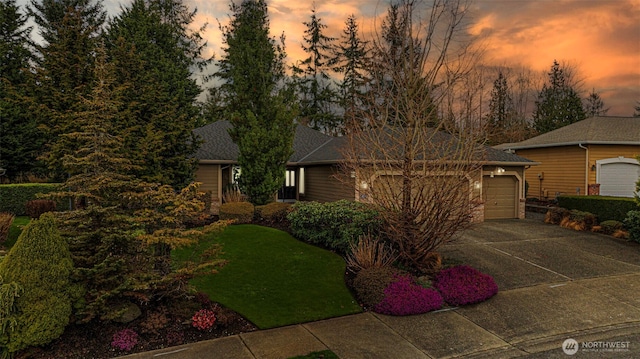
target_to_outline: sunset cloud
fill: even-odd
[[[486,66],[524,66],[540,73],[547,72],[555,59],[561,62],[566,61],[578,65],[581,77],[585,79],[583,88],[586,92],[594,89],[601,94],[607,106],[611,108],[609,115],[631,115],[636,101],[640,101],[640,17],[640,0],[477,0],[472,3],[467,31],[470,36],[481,38],[486,49],[484,60]],[[273,37],[285,33],[289,63],[305,57],[301,48],[305,27],[302,23],[310,18],[312,2],[280,0],[268,0],[271,29]],[[326,35],[339,38],[344,26],[345,19],[352,14],[356,16],[363,31],[371,30],[374,18],[385,14],[388,1],[382,0],[316,0],[317,15],[328,26]],[[199,10],[193,26],[209,25],[204,35],[208,42],[207,55],[220,54],[222,47],[222,35],[218,28],[218,20],[225,24],[229,19],[229,2],[225,0],[185,0],[186,5]],[[126,5],[130,1],[105,0],[104,4],[111,17],[118,14],[121,2]],[[18,0],[19,5],[25,5],[28,0]]]

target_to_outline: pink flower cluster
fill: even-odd
[[[375,307],[375,311],[382,314],[395,315],[399,316],[406,315],[418,314],[436,310],[442,307],[443,303],[443,298],[436,290],[425,288],[415,283],[411,276],[405,275],[403,276],[396,276],[394,281],[388,285],[384,292],[384,299]]]
[[[498,293],[498,287],[493,278],[469,266],[462,265],[442,270],[436,274],[433,280],[434,287],[439,290],[446,302],[452,305],[461,305],[477,303],[486,300]]]
[[[123,351],[129,351],[134,348],[138,341],[138,334],[134,331],[130,329],[124,329],[115,333],[112,339],[111,346],[115,348],[119,349]]]
[[[192,326],[200,330],[207,330],[212,327],[216,323],[216,318],[215,313],[211,310],[206,309],[202,309],[197,311],[192,318]]]

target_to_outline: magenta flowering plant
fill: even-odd
[[[120,350],[125,351],[129,351],[133,349],[138,342],[138,334],[134,331],[130,329],[124,329],[119,331],[114,334],[112,339],[111,346]]]
[[[216,318],[215,314],[212,310],[206,309],[202,309],[197,311],[192,318],[192,326],[200,330],[207,330],[212,327],[216,323]]]
[[[401,316],[406,315],[418,314],[436,310],[442,307],[443,303],[443,299],[438,291],[418,285],[410,275],[396,275],[394,281],[385,288],[383,300],[375,306],[375,311],[382,314]]]
[[[462,265],[442,270],[436,274],[433,280],[434,287],[439,291],[446,302],[452,305],[463,305],[477,303],[488,299],[498,293],[498,287],[493,278],[490,276],[481,272],[474,268],[466,265]]]

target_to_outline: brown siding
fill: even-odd
[[[307,201],[330,202],[342,199],[355,200],[355,188],[342,183],[336,176],[338,170],[333,166],[327,165],[325,166],[319,166],[305,167],[305,194],[300,196],[301,200]]]
[[[622,145],[589,145],[589,184],[596,183],[596,171],[591,170],[592,166],[596,166],[596,161],[604,159],[615,158],[621,156],[627,158],[636,158],[636,156],[640,155],[640,146]]]
[[[548,198],[556,198],[556,193],[565,194],[576,194],[576,188],[580,188],[580,194],[586,194],[585,181],[585,169],[586,151],[577,145],[573,146],[568,146],[517,150],[516,154],[534,161],[541,164],[527,169],[525,174],[529,187],[527,197],[544,197],[544,191],[548,192]],[[540,181],[537,175],[544,172],[544,179]]]
[[[196,171],[195,180],[202,183],[200,190],[203,191],[211,191],[213,199],[217,198],[220,199],[219,186],[219,177],[220,165],[216,164],[199,164],[199,165]]]

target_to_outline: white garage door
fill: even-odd
[[[634,160],[628,159],[612,160],[606,160],[598,161],[599,169],[597,176],[600,184],[600,195],[607,196],[634,197],[635,185],[640,176],[640,165]]]

